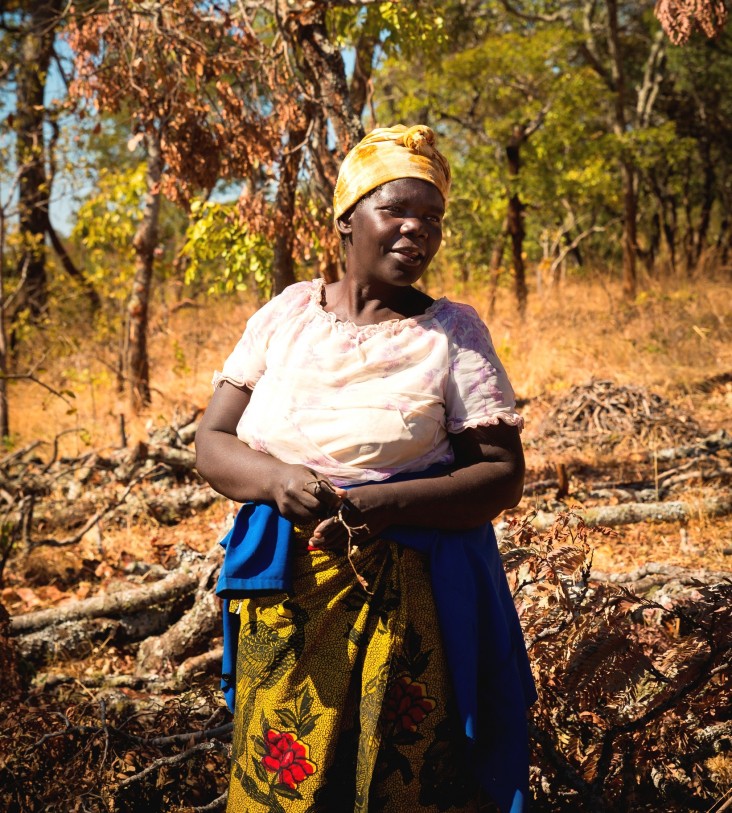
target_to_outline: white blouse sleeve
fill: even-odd
[[[497,356],[488,330],[474,309],[468,305],[452,303],[445,317],[440,319],[448,337],[449,347],[449,368],[445,394],[446,414],[446,428],[449,433],[458,433],[468,428],[489,425],[496,425],[501,422],[523,429],[523,419],[515,410],[515,395],[504,368]]]
[[[222,372],[217,370],[214,374],[212,383],[215,389],[221,381],[227,381],[237,386],[252,389],[265,372],[267,351],[277,326],[292,315],[292,311],[300,309],[309,300],[305,287],[310,283],[300,283],[291,286],[265,304],[251,316],[246,325],[245,331],[232,352],[225,361]]]

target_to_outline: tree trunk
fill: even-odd
[[[623,250],[623,292],[628,299],[633,299],[637,292],[637,224],[638,200],[636,187],[635,170],[629,161],[623,160],[621,168],[623,187],[624,212],[622,246]]]
[[[721,265],[726,265],[730,251],[730,235],[732,235],[732,224],[728,215],[725,214],[720,225],[718,236],[715,248],[718,253],[718,260]],[[724,205],[724,201],[722,201],[723,205],[723,211],[729,211],[729,208]]]
[[[157,132],[148,134],[146,138],[148,162],[147,177],[147,191],[144,214],[133,241],[136,254],[136,266],[128,308],[128,337],[126,367],[131,407],[137,413],[150,404],[149,363],[147,341],[149,314],[149,304],[152,282],[155,250],[158,240],[160,197],[159,189],[163,167],[159,136]]]
[[[489,304],[488,313],[491,318],[494,316],[500,273],[506,242],[508,225],[505,219],[502,227],[501,232],[493,243],[490,259],[490,275]]]
[[[664,237],[668,253],[671,273],[676,271],[676,243],[677,221],[677,204],[674,195],[664,195],[659,190],[656,195],[658,201],[662,232]]]
[[[6,231],[5,212],[0,203],[0,441],[9,436],[9,412],[6,375],[8,371],[7,356],[7,338],[5,314],[5,235]],[[0,568],[0,579],[3,573]]]
[[[711,145],[705,140],[700,146],[704,170],[704,174],[701,208],[698,227],[694,247],[694,267],[698,266],[702,254],[706,245],[711,219],[711,214],[714,201],[715,174],[713,161],[711,153]]]
[[[638,201],[637,180],[634,166],[626,155],[620,160],[623,194],[623,208],[624,212],[622,244],[623,260],[623,292],[629,300],[635,297],[637,290],[637,231]],[[620,41],[618,5],[617,0],[606,0],[608,31],[608,45],[610,60],[611,88],[614,92],[614,118],[613,129],[618,138],[623,138],[626,132],[626,87],[623,58]]]
[[[72,260],[58,235],[52,226],[49,219],[47,219],[46,227],[46,231],[52,246],[62,266],[68,275],[75,279],[83,289],[88,300],[93,313],[99,312],[101,306],[101,300],[99,295],[93,285],[75,265]]]
[[[303,153],[302,143],[307,135],[309,120],[304,117],[302,121],[291,124],[288,130],[287,146],[280,163],[280,174],[275,206],[276,232],[274,245],[273,268],[274,295],[279,294],[288,286],[295,282],[293,253],[295,231],[293,222],[295,213],[296,193],[300,166]]]
[[[372,93],[371,79],[373,68],[373,59],[375,50],[378,43],[378,37],[368,31],[370,30],[369,22],[373,22],[379,10],[374,6],[370,6],[367,12],[367,19],[363,31],[360,35],[355,48],[355,61],[349,90],[350,100],[353,112],[360,118]],[[376,126],[372,116],[371,127]]]
[[[684,218],[686,225],[686,230],[682,242],[684,253],[684,263],[687,276],[691,276],[693,270],[695,266],[695,248],[696,240],[693,211],[692,173],[691,169],[687,171],[684,183],[683,204]]]
[[[310,11],[289,14],[286,25],[287,34],[299,44],[303,58],[303,67],[315,91],[315,97],[322,106],[332,125],[336,136],[337,150],[343,156],[364,137],[364,132],[360,117],[353,109],[342,56],[339,49],[329,38],[325,21],[326,9],[317,5]]]
[[[53,52],[53,46],[59,11],[56,2],[30,4],[30,20],[20,47],[20,57],[16,66],[17,102],[16,125],[16,161],[19,171],[19,232],[22,247],[17,272],[18,276],[23,282],[23,294],[18,299],[18,309],[27,309],[32,318],[37,318],[46,310],[48,298],[45,253],[45,238],[49,204],[49,187],[45,164],[44,120],[45,116],[44,96],[45,82]]]
[[[514,274],[514,287],[518,311],[522,319],[525,314],[528,294],[527,290],[523,254],[523,243],[525,235],[524,218],[523,212],[525,208],[516,189],[519,177],[520,167],[520,149],[525,137],[525,127],[517,126],[507,146],[508,167],[510,182],[509,197],[506,222],[507,226],[507,231],[511,238],[512,252],[512,259]]]

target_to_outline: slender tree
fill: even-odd
[[[0,33],[10,43],[11,65],[1,80],[14,83],[14,97],[15,164],[19,168],[18,199],[19,234],[21,247],[15,274],[21,285],[14,307],[15,312],[26,310],[34,320],[45,312],[48,304],[48,274],[45,242],[48,238],[65,272],[77,280],[84,290],[94,311],[100,304],[98,294],[77,268],[51,223],[50,216],[52,186],[55,168],[54,146],[59,134],[56,115],[49,110],[45,100],[46,83],[53,59],[57,59],[55,48],[59,34],[69,19],[68,4],[60,0],[42,0],[34,3],[9,3],[0,13]],[[44,132],[47,125],[52,133],[49,139]]]

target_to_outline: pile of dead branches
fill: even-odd
[[[623,442],[635,447],[656,448],[692,441],[702,433],[695,419],[656,394],[642,387],[623,386],[607,380],[593,380],[587,384],[574,387],[555,401],[541,424],[538,437],[542,443],[550,442],[555,449],[581,449],[589,446],[611,450]]]
[[[101,523],[126,522],[148,516],[158,523],[171,524],[212,503],[216,496],[194,471],[195,455],[191,447],[197,425],[193,413],[170,425],[150,430],[148,440],[108,451],[90,450],[77,456],[61,455],[60,450],[62,437],[58,436],[49,448],[38,440],[0,459],[0,526],[3,530],[0,546],[0,586],[6,562],[14,552],[26,557],[38,546],[66,547],[74,545]]]
[[[0,714],[0,809],[9,813],[141,813],[169,811],[223,810],[228,774],[228,750],[232,727],[225,709],[211,691],[201,688],[174,696],[108,689],[99,691],[77,682],[43,690],[34,690]]]

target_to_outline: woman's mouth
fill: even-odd
[[[404,248],[393,248],[393,253],[398,254],[402,262],[409,265],[418,265],[423,261],[424,256],[418,249]]]

